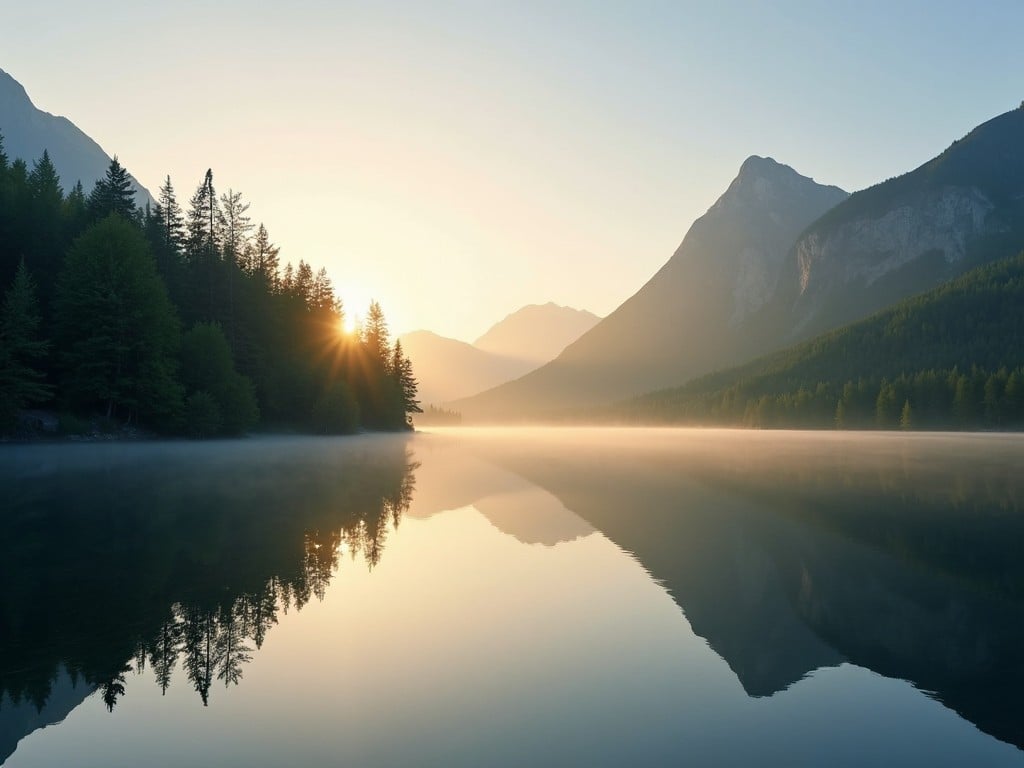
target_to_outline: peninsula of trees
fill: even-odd
[[[129,174],[116,158],[88,194],[79,183],[66,193],[47,153],[31,165],[7,158],[0,141],[0,434],[16,431],[25,408],[40,407],[60,413],[63,431],[139,426],[153,432],[201,437],[243,433],[259,424],[318,433],[408,429],[410,414],[420,412],[413,368],[398,342],[392,344],[384,314],[376,302],[371,303],[361,329],[349,335],[342,331],[343,309],[325,269],[316,270],[304,260],[284,263],[264,224],[254,225],[248,214],[249,204],[234,189],[218,195],[209,170],[186,205],[180,205],[169,176],[161,187],[156,205],[138,208]]]

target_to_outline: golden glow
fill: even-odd
[[[341,332],[347,335],[353,335],[359,326],[361,320],[359,315],[355,314],[351,314],[346,312],[343,317],[341,323]]]

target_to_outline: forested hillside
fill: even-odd
[[[1024,420],[1024,260],[1024,255],[982,267],[938,288],[857,323],[741,367],[703,377],[681,387],[653,393],[613,407],[609,412],[624,420],[648,423],[680,423],[758,427],[1019,428]]]
[[[302,261],[285,263],[263,224],[255,225],[247,214],[249,204],[234,189],[218,195],[209,170],[185,206],[180,203],[168,176],[153,207],[138,208],[130,176],[115,157],[103,178],[87,193],[80,183],[66,192],[47,153],[30,166],[7,157],[0,142],[0,435],[32,428],[23,409],[37,406],[60,413],[60,429],[66,432],[116,431],[128,425],[163,433],[203,436],[244,433],[258,424],[323,433],[408,428],[408,414],[419,411],[412,367],[398,343],[392,344],[381,306],[371,303],[362,329],[353,335],[342,333],[343,307],[325,270]]]

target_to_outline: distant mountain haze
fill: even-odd
[[[412,361],[419,384],[419,397],[423,404],[442,405],[456,399],[476,394],[521,376],[555,357],[566,346],[599,321],[598,317],[586,311],[549,303],[544,305],[528,305],[512,313],[494,325],[472,345],[427,331],[417,331],[399,336],[404,350]]]
[[[77,182],[81,180],[86,196],[90,192],[95,181],[103,177],[111,160],[110,156],[92,139],[65,117],[52,115],[35,107],[23,86],[0,68],[0,133],[3,137],[4,150],[11,161],[21,158],[30,166],[47,150],[60,177],[65,193],[69,192]],[[140,205],[154,201],[149,191],[133,178],[133,182],[137,190],[136,199]]]
[[[774,295],[784,261],[798,235],[817,218],[848,196],[838,187],[821,185],[772,159],[753,156],[744,161],[736,178],[714,205],[692,225],[673,257],[632,297],[567,348],[555,360],[517,380],[452,405],[471,419],[539,418],[567,408],[599,404],[684,381],[692,377],[749,358],[775,340],[765,329],[749,330],[744,321],[761,311]]]
[[[418,395],[421,403],[439,406],[452,400],[475,394],[520,376],[536,367],[533,361],[501,356],[477,348],[465,342],[441,336],[429,331],[416,331],[399,336],[403,350],[412,362],[415,375],[418,381]]]
[[[567,346],[576,340],[600,321],[599,317],[587,311],[548,303],[543,305],[532,304],[523,307],[496,324],[473,343],[476,348],[500,355],[534,361],[539,365],[555,358]]]
[[[559,499],[546,491],[532,486],[511,493],[491,495],[478,500],[473,505],[489,522],[504,533],[512,536],[524,544],[538,544],[549,547],[583,538],[595,532],[594,527],[566,508]]]

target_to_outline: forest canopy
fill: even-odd
[[[372,301],[362,327],[355,333],[343,333],[344,308],[326,271],[302,260],[284,263],[265,226],[248,216],[249,204],[238,191],[217,192],[210,169],[183,207],[168,176],[153,205],[138,206],[130,175],[116,157],[88,194],[80,182],[66,192],[47,152],[31,165],[7,157],[0,140],[0,434],[15,432],[26,424],[24,409],[43,408],[60,413],[65,431],[113,431],[127,427],[200,437],[241,434],[259,425],[320,433],[409,429],[411,414],[420,412],[413,368],[398,342],[392,343],[381,305]]]

